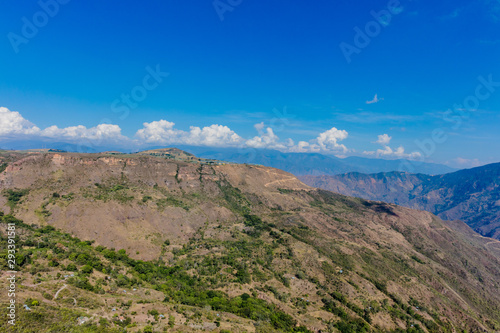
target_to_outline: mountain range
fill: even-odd
[[[452,172],[457,170],[445,165],[400,159],[390,160],[352,156],[344,158],[339,158],[332,155],[326,155],[318,153],[287,153],[274,150],[241,148],[243,149],[225,148],[218,148],[216,149],[204,147],[180,146],[179,148],[192,153],[200,157],[215,159],[238,163],[243,163],[258,164],[283,170],[291,173],[295,175],[329,175],[342,174],[348,172],[375,173],[379,172],[404,171],[436,175]]]
[[[280,169],[296,175],[332,175],[350,172],[372,173],[398,171],[436,175],[452,172],[458,170],[442,164],[429,163],[412,160],[400,159],[389,160],[385,159],[354,156],[340,158],[333,155],[326,155],[318,153],[289,153],[268,149],[234,148],[177,145],[178,148],[202,158],[213,159],[237,163],[259,164]],[[81,153],[95,153],[107,151],[120,151],[126,153],[134,152],[133,148],[125,149],[115,146],[94,146],[90,144],[74,144],[63,142],[45,142],[38,140],[3,140],[0,149],[16,149],[23,150],[35,148],[49,148]],[[162,149],[166,147],[154,146],[143,150]]]
[[[162,150],[134,154],[108,153],[84,154],[43,151],[0,151],[0,223],[16,225],[17,275],[18,332],[116,332],[199,331],[228,332],[492,332],[500,330],[500,242],[479,236],[461,221],[444,221],[432,214],[395,205],[350,197],[310,187],[286,171],[257,165],[227,163],[198,158],[178,150]],[[7,270],[7,231],[0,229],[0,269]],[[0,288],[7,289],[7,279],[0,279]],[[7,301],[7,293],[0,293],[1,302]],[[6,321],[2,321],[0,330],[6,329]],[[2,307],[0,313],[6,316],[7,309]]]
[[[412,174],[401,172],[393,172],[372,174],[352,173],[330,176],[303,176],[299,178],[308,185],[321,188],[343,194],[367,199],[388,202],[416,209],[427,210],[446,220],[461,219],[483,236],[500,239],[500,162],[487,165],[446,174],[433,176],[421,174]]]

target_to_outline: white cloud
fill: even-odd
[[[228,127],[221,125],[214,125],[200,129],[199,127],[191,126],[189,135],[185,142],[188,144],[197,145],[201,144],[211,146],[233,146],[238,144],[241,142],[242,138]]]
[[[178,130],[174,129],[175,123],[164,120],[154,121],[150,123],[143,123],[143,128],[137,131],[136,136],[144,142],[147,143],[168,143],[169,141],[174,142],[180,134]]]
[[[121,135],[121,128],[117,125],[105,124],[101,124],[95,127],[89,128],[82,125],[60,128],[54,125],[42,130],[29,121],[22,117],[20,113],[15,111],[11,111],[4,107],[0,107],[0,136],[7,137],[15,135],[18,136],[34,138],[39,137],[39,138],[62,139],[73,142],[85,140],[87,144],[89,140],[95,141],[92,143],[98,145],[104,140],[108,142],[124,142],[130,139]]]
[[[378,98],[378,94],[375,94],[374,98],[372,100],[368,101],[366,101],[366,104],[372,104],[377,103],[383,100],[383,98]]]
[[[344,130],[340,130],[334,127],[326,131],[319,134],[317,138],[309,141],[299,141],[297,145],[293,145],[293,141],[289,139],[291,144],[287,145],[287,151],[292,152],[314,152],[330,154],[334,154],[345,153],[350,151],[345,145],[338,143],[348,137],[348,132]]]
[[[19,135],[19,134],[30,135],[39,133],[40,129],[30,122],[22,117],[20,113],[15,111],[11,111],[4,107],[0,107],[0,136]]]
[[[421,156],[420,152],[405,153],[405,149],[401,146],[400,146],[394,150],[390,147],[388,146],[384,146],[384,149],[377,149],[376,154],[377,157],[384,156],[402,158],[416,159],[420,157],[422,157]]]
[[[298,152],[296,153],[305,152],[319,152],[320,150],[319,145],[312,143],[304,141],[299,141],[296,146],[295,144],[294,146],[288,148],[289,153],[290,152]]]
[[[55,125],[41,129],[23,117],[20,113],[1,107],[0,112],[0,137],[39,138],[77,143],[83,143],[98,146],[103,146],[110,143],[131,146],[184,144],[189,145],[224,147],[243,147],[275,149],[286,152],[314,152],[340,155],[354,152],[340,142],[348,138],[348,132],[334,127],[318,134],[316,138],[308,141],[301,140],[296,143],[291,138],[281,141],[271,127],[266,127],[263,122],[253,125],[259,134],[252,138],[245,140],[227,126],[216,124],[204,127],[192,126],[186,131],[175,128],[175,123],[165,120],[161,120],[143,123],[143,127],[136,132],[134,140],[122,135],[120,126],[112,124],[100,124],[91,128],[80,125],[60,128]],[[419,152],[406,153],[402,145],[395,150],[389,146],[392,138],[387,134],[380,134],[376,142],[384,147],[375,151],[364,151],[363,154],[381,157],[416,158],[420,157]]]
[[[61,128],[55,125],[41,129],[23,117],[19,113],[0,106],[0,137],[13,137],[31,139],[36,138],[63,141],[73,143],[83,143],[88,145],[101,146],[111,143],[121,146],[132,146],[179,144],[224,147],[233,146],[274,149],[291,152],[312,152],[335,153],[345,153],[350,151],[340,142],[348,137],[348,132],[334,127],[319,134],[316,138],[309,141],[299,141],[296,145],[293,140],[289,138],[283,141],[276,135],[271,127],[266,127],[263,122],[253,125],[259,134],[252,138],[245,140],[227,126],[215,124],[201,128],[193,125],[186,131],[175,128],[175,123],[165,120],[161,120],[143,123],[143,127],[137,131],[133,140],[121,134],[121,129],[118,125],[110,124],[100,124],[91,128],[80,125]]]
[[[105,140],[112,141],[125,140],[129,139],[121,135],[121,129],[118,125],[106,124],[99,124],[97,127],[87,128],[81,125],[64,128],[59,128],[55,125],[47,128],[40,132],[41,136],[57,139],[66,138],[64,139],[77,140],[83,139],[92,140]]]
[[[165,120],[161,120],[143,123],[143,127],[138,130],[133,139],[122,135],[120,126],[112,124],[100,124],[91,128],[80,125],[61,128],[55,125],[41,129],[23,117],[19,112],[11,111],[6,108],[0,108],[0,137],[39,138],[72,143],[82,143],[97,146],[104,146],[111,143],[121,146],[133,146],[138,147],[150,145],[173,145],[178,144],[220,147],[245,147],[275,149],[285,152],[312,152],[341,155],[355,152],[341,143],[350,136],[347,131],[333,127],[318,134],[315,138],[308,141],[300,139],[297,143],[290,138],[281,140],[271,127],[266,127],[264,122],[258,123],[254,125],[258,135],[248,139],[244,139],[234,131],[227,126],[216,124],[204,127],[191,126],[188,131],[175,128],[175,123]],[[404,157],[418,157],[418,153],[406,154],[403,147],[392,149],[389,145],[392,138],[387,134],[380,134],[376,142],[382,145],[383,149],[370,152],[366,150],[363,154],[370,155]]]
[[[279,138],[274,132],[271,127],[267,127],[265,132],[263,132],[264,124],[260,123],[253,126],[259,131],[261,135],[248,140],[245,142],[246,146],[254,148],[259,148],[280,149],[285,149],[286,145],[279,142]]]
[[[421,153],[419,152],[405,153],[405,150],[403,146],[399,146],[398,148],[394,149],[389,146],[390,140],[391,142],[392,137],[387,134],[378,135],[378,139],[375,143],[380,144],[384,149],[378,149],[375,151],[364,151],[363,154],[373,156],[374,154],[378,158],[382,156],[387,157],[405,158],[412,159],[416,159],[421,157]]]
[[[348,137],[348,132],[344,130],[339,130],[334,127],[320,134],[316,140],[321,150],[326,151],[332,151],[330,152],[338,151],[347,152],[347,148],[343,144],[339,144],[338,141],[342,141]]]
[[[201,128],[192,125],[189,132],[180,130],[174,128],[175,123],[164,120],[149,122],[144,123],[143,128],[137,131],[136,136],[141,143],[170,144],[204,145],[209,146],[234,146],[239,144],[242,142],[242,138],[228,127],[226,126],[216,124],[206,127]]]
[[[266,128],[264,122],[253,125],[259,134],[259,135],[245,141],[244,146],[255,148],[262,148],[275,149],[287,152],[313,152],[336,153],[344,153],[349,151],[343,144],[338,143],[348,137],[348,132],[344,130],[340,130],[334,127],[327,131],[320,133],[315,139],[308,141],[299,141],[296,145],[291,138],[286,139],[283,143],[270,126]]]
[[[262,123],[258,123],[254,125],[254,127],[260,134],[264,128],[265,127],[264,122],[260,122]]]
[[[454,164],[461,168],[465,168],[470,167],[470,168],[480,166],[483,164],[477,159],[467,159],[458,157],[452,161],[455,162]]]
[[[378,140],[375,142],[383,145],[388,145],[390,142],[392,138],[387,134],[381,134],[383,135],[378,135]]]
[[[384,149],[377,149],[376,153],[377,157],[382,156],[390,156],[394,154],[394,152],[389,146],[385,146]]]

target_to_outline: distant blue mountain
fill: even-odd
[[[330,155],[325,155],[317,153],[284,153],[276,150],[244,148],[220,148],[182,145],[172,145],[168,147],[178,148],[203,158],[220,160],[237,163],[257,164],[281,169],[296,175],[333,175],[351,172],[372,173],[399,171],[437,175],[452,172],[457,170],[444,165],[403,160],[389,160],[359,157],[348,157],[343,159]],[[0,141],[0,149],[35,149],[46,148],[59,149],[71,152],[93,153],[113,150],[128,153],[132,152],[134,148],[125,149],[113,146],[92,146],[62,142],[36,141],[21,140],[17,141],[4,141]],[[165,146],[154,146],[146,149],[153,149],[166,148]]]
[[[330,155],[325,155],[317,153],[284,153],[276,150],[254,149],[217,148],[184,146],[177,146],[177,148],[184,150],[200,157],[215,159],[238,163],[244,163],[259,164],[284,170],[296,175],[330,175],[341,174],[350,172],[371,173],[398,171],[436,175],[453,172],[458,170],[447,166],[439,164],[404,160],[405,159],[389,160],[359,157],[348,157],[343,159]]]
[[[392,172],[368,174],[355,172],[346,174],[314,176],[308,175],[299,177],[303,182],[311,186],[320,188],[350,196],[359,197],[370,200],[382,201],[431,212],[446,220],[455,220],[460,219],[482,235],[500,240],[500,162],[479,167],[461,170],[448,174],[432,176],[421,174],[411,174],[403,172]]]
[[[17,150],[40,149],[57,149],[66,151],[71,152],[90,153],[94,153],[114,150],[129,153],[127,152],[132,152],[132,149],[125,149],[117,147],[109,146],[96,146],[85,144],[72,143],[64,142],[44,141],[40,140],[2,140],[0,143],[0,149],[6,149],[8,150],[12,149]]]

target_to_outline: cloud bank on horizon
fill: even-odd
[[[64,142],[97,148],[109,145],[125,148],[139,148],[154,145],[186,145],[216,147],[228,147],[273,149],[285,152],[296,152],[301,153],[314,152],[344,156],[349,153],[355,153],[355,149],[350,149],[341,142],[349,137],[349,132],[334,127],[319,133],[316,138],[309,140],[301,140],[296,143],[290,138],[283,141],[276,135],[271,127],[266,127],[263,122],[253,125],[258,134],[252,138],[245,139],[227,126],[216,124],[204,127],[192,126],[187,131],[175,128],[175,123],[165,120],[161,120],[143,123],[143,127],[138,130],[132,138],[123,135],[120,126],[112,124],[102,124],[89,128],[79,125],[61,128],[55,125],[42,129],[23,117],[19,112],[0,106],[0,140],[37,140]],[[392,138],[386,134],[378,135],[378,143],[382,145],[384,149],[379,149],[375,152],[365,151],[364,154],[388,157],[407,158],[417,158],[421,155],[417,152],[406,154],[402,146],[394,150],[387,146]]]

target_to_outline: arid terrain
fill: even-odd
[[[500,240],[500,162],[470,169],[466,169],[442,175],[434,176],[422,174],[412,174],[401,172],[394,172],[371,174],[353,173],[331,176],[303,176],[299,177],[306,184],[345,195],[393,203],[411,208],[429,211],[446,220],[462,220],[477,232],[484,236]]]
[[[24,152],[0,151],[0,221],[17,223],[18,263],[18,323],[13,332],[232,332],[494,332],[500,330],[500,241],[478,235],[464,223],[443,221],[431,213],[379,202],[367,201],[309,187],[287,172],[257,165],[226,164],[211,160],[199,160],[176,149],[138,154],[83,154],[41,151]],[[1,233],[0,265],[6,270],[6,230],[3,226]],[[2,290],[6,288],[6,278],[1,278]],[[0,299],[6,302],[6,293],[1,293]]]

